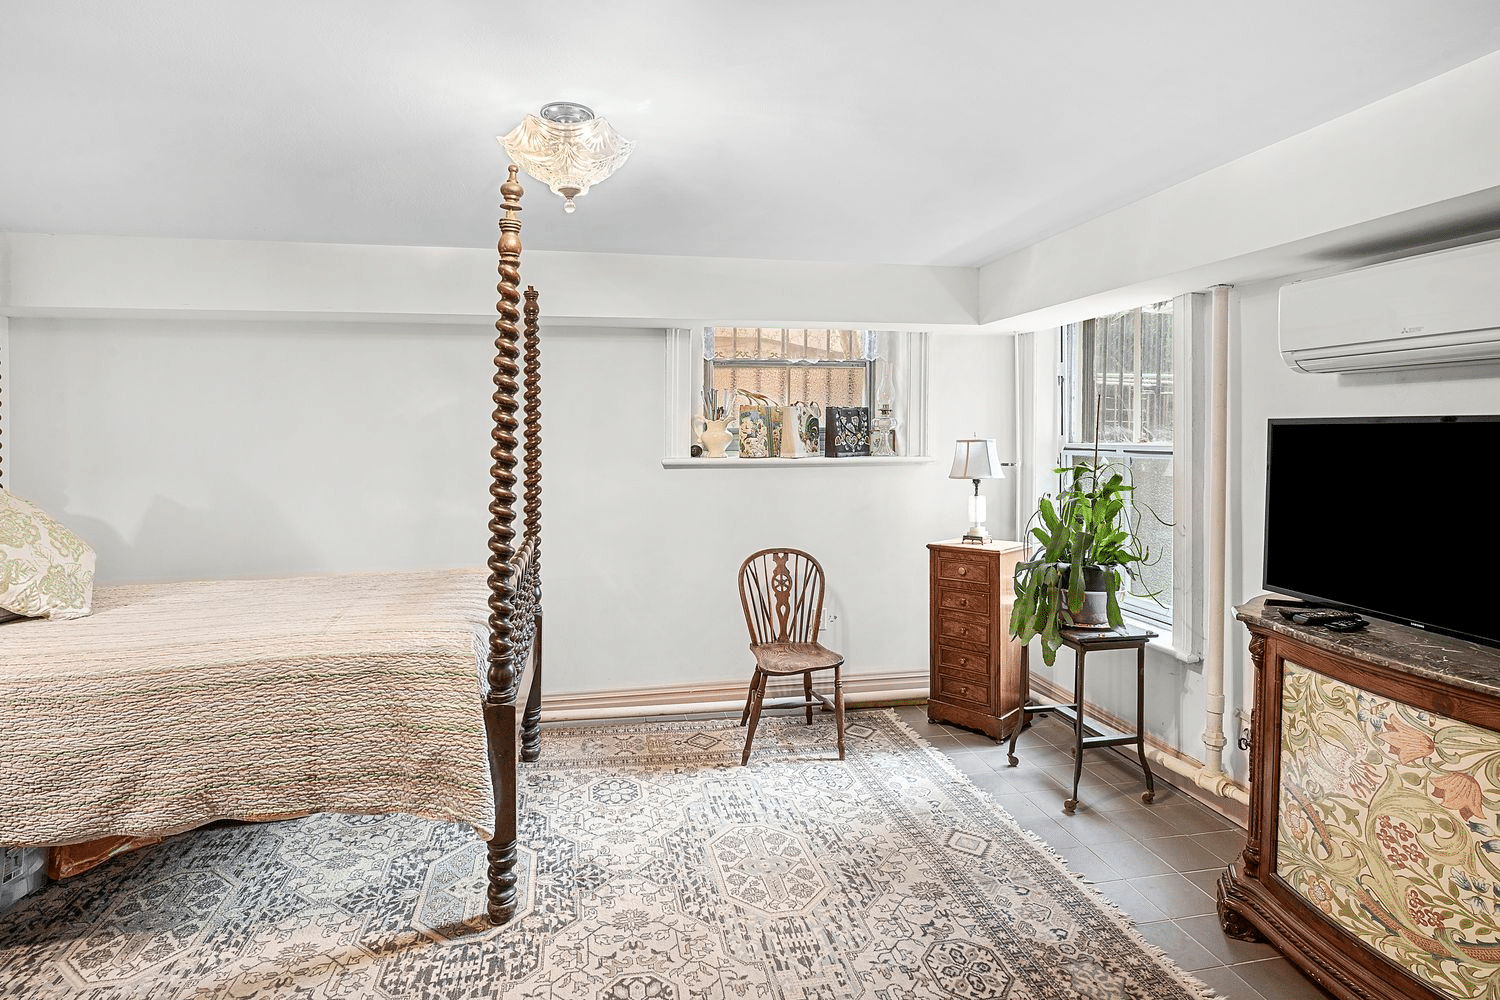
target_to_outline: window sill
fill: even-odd
[[[783,458],[743,459],[736,457],[728,457],[720,459],[701,458],[662,458],[662,467],[668,469],[706,469],[786,467],[829,467],[852,468],[856,467],[931,464],[934,460],[930,457],[913,457],[905,456],[887,457],[857,456],[844,458],[810,457],[797,459]]]
[[[1188,666],[1194,666],[1203,662],[1203,656],[1188,653],[1178,649],[1172,642],[1172,626],[1132,615],[1127,612],[1123,615],[1126,624],[1141,627],[1158,633],[1157,637],[1147,641],[1147,648]]]

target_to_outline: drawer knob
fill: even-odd
[[[957,571],[958,576],[966,576],[968,573],[968,566],[960,566]]]
[[[959,665],[963,666],[967,664],[967,657],[960,657],[958,661]]]
[[[967,607],[969,602],[968,602],[967,598],[961,598],[958,604],[962,607]]]

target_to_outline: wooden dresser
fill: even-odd
[[[1478,1000],[1500,996],[1500,916],[1495,907],[1497,836],[1496,803],[1500,801],[1500,650],[1376,619],[1363,631],[1340,633],[1288,622],[1259,597],[1236,610],[1249,632],[1256,679],[1250,766],[1248,845],[1219,882],[1219,915],[1230,936],[1267,940],[1334,996],[1346,1000]]]
[[[930,686],[928,720],[952,724],[982,732],[997,740],[1005,739],[1024,719],[1021,708],[1026,698],[1021,646],[1009,637],[1015,564],[1025,555],[1026,547],[1018,542],[996,540],[982,545],[955,540],[930,543]]]

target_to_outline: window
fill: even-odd
[[[697,338],[696,363],[702,367],[695,375],[688,413],[720,408],[732,415],[756,393],[776,403],[813,402],[823,411],[830,406],[869,407],[875,428],[883,411],[891,430],[895,456],[925,455],[925,380],[926,334],[852,329],[706,326]],[[668,454],[687,455],[687,442],[672,446]],[[669,435],[675,432],[676,419],[669,419]]]
[[[740,390],[765,396],[776,402],[813,402],[821,406],[867,406],[874,397],[873,384],[876,365],[876,335],[861,330],[713,327],[705,331],[704,387],[717,392],[720,405],[736,406],[735,398]]]
[[[1133,569],[1129,595],[1122,595],[1122,608],[1132,616],[1171,626],[1174,600],[1174,537],[1177,460],[1174,450],[1177,410],[1174,338],[1174,301],[1168,301],[1066,326],[1063,331],[1062,418],[1061,466],[1104,460],[1121,466],[1134,489],[1129,495],[1136,535],[1151,552],[1151,563]]]

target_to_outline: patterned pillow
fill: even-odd
[[[96,559],[96,553],[87,543],[32,504],[0,488],[0,609],[31,617],[56,618],[78,618],[90,614]]]

